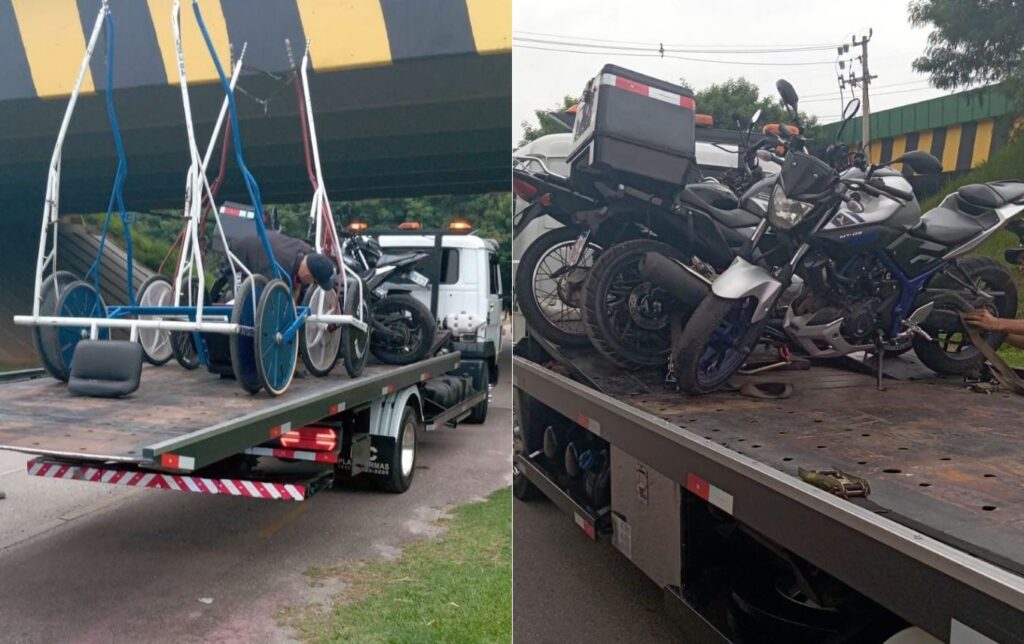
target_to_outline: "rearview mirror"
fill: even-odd
[[[940,174],[942,171],[942,164],[939,159],[927,152],[916,150],[904,154],[890,162],[890,164],[901,163],[905,164],[918,174]]]
[[[785,104],[793,109],[794,113],[797,109],[798,101],[798,96],[792,85],[784,79],[777,80],[776,86]]]
[[[755,112],[751,118],[750,122],[751,126],[758,121],[761,115],[762,111],[759,107]]]
[[[852,98],[846,105],[843,110],[842,119],[843,119],[840,127],[836,134],[835,140],[839,141],[848,123],[859,111],[861,103],[860,99]]]

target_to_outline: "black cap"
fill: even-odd
[[[324,255],[317,253],[311,253],[306,256],[306,266],[312,276],[315,283],[323,290],[333,290],[335,286],[334,273],[335,275],[335,267],[332,261]]]

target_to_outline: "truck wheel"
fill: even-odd
[[[525,502],[538,499],[543,496],[540,490],[528,480],[524,473],[521,472],[515,463],[513,463],[513,482],[512,487],[513,495],[518,499]]]
[[[420,423],[417,410],[411,405],[407,405],[403,411],[399,431],[389,465],[389,473],[388,477],[380,479],[380,488],[384,491],[398,494],[406,492],[410,487],[415,471],[415,464],[418,447],[418,436]]]
[[[487,392],[487,396],[479,403],[473,407],[471,412],[465,422],[472,424],[480,424],[484,423],[487,417],[489,405],[489,398],[490,366],[485,364],[485,368],[477,373],[473,377],[473,384],[474,392],[482,391]]]

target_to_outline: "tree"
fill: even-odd
[[[517,147],[521,147],[527,143],[545,135],[557,133],[564,133],[568,131],[565,125],[551,116],[549,112],[563,112],[577,104],[579,98],[565,94],[560,104],[556,104],[554,108],[533,110],[539,125],[535,127],[528,121],[524,120],[521,124],[524,132],[522,138]]]
[[[785,109],[777,99],[767,96],[761,98],[758,86],[742,77],[710,85],[694,94],[698,113],[711,115],[714,119],[715,127],[729,129],[736,129],[736,117],[739,117],[741,123],[747,123],[757,109],[761,110],[759,124],[774,123],[790,123],[790,118]],[[800,116],[804,131],[816,131],[818,127],[816,118],[801,112]]]
[[[1024,99],[1024,4],[1018,0],[913,0],[909,7],[909,20],[916,27],[932,27],[925,54],[913,62],[914,70],[930,75],[931,82],[938,88],[947,89],[994,83],[1006,82],[1019,101]]]

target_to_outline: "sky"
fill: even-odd
[[[907,17],[908,0],[860,0],[854,3],[831,0],[776,0],[772,2],[739,0],[516,0],[513,4],[513,145],[521,139],[524,119],[536,124],[533,110],[553,107],[565,95],[580,95],[587,81],[609,62],[672,82],[684,78],[694,91],[741,75],[759,86],[763,95],[777,96],[775,81],[781,77],[791,81],[801,98],[800,110],[817,116],[822,124],[839,120],[842,109],[837,77],[835,47],[873,29],[868,51],[870,72],[878,77],[871,86],[871,110],[877,111],[949,94],[931,87],[926,75],[915,73],[910,63],[925,52],[929,29],[911,27]],[[829,48],[775,53],[720,53],[724,49],[773,49],[816,46]],[[659,42],[666,50],[703,49],[665,54],[703,60],[685,60],[658,57]],[[586,51],[574,53],[549,49]]]

